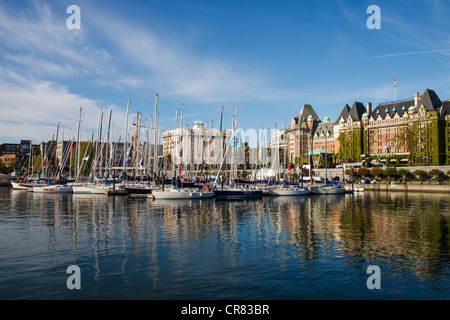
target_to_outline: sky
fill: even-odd
[[[304,104],[310,104],[322,120],[325,116],[335,121],[343,107],[356,101],[374,104],[412,98],[415,92],[423,93],[427,88],[435,90],[442,101],[450,98],[450,2],[444,0],[352,1],[338,0],[320,1],[220,0],[198,1],[148,0],[144,1],[56,0],[49,1],[17,0],[1,0],[0,5],[0,143],[17,143],[24,139],[38,143],[52,139],[58,131],[59,137],[67,140],[77,133],[78,118],[81,113],[82,140],[88,140],[96,129],[103,113],[103,128],[107,128],[111,117],[111,140],[123,139],[128,100],[130,127],[137,112],[141,113],[144,125],[155,118],[155,101],[158,94],[158,125],[162,131],[174,129],[176,115],[184,104],[183,124],[191,127],[196,120],[218,129],[223,106],[223,129],[229,128],[238,105],[238,127],[244,129],[281,128],[284,119],[287,128]],[[373,11],[366,12],[370,5],[378,5],[380,29],[368,28],[367,21],[374,18]],[[80,10],[79,19],[74,20],[74,12],[66,9],[75,4]],[[79,29],[68,28],[72,24],[79,22]]]

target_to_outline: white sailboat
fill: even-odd
[[[159,199],[171,200],[172,199],[201,199],[212,198],[215,193],[208,191],[204,189],[202,190],[186,188],[179,188],[175,187],[171,189],[164,190],[164,180],[163,183],[163,190],[152,190],[151,194],[148,194],[148,197],[151,197],[156,200]],[[156,98],[155,109],[155,117],[157,120],[157,100]],[[157,168],[156,149],[155,154],[154,167]],[[182,116],[181,117],[181,130],[182,128]],[[173,161],[174,168],[176,161]],[[155,131],[157,130],[157,126],[155,126]],[[186,154],[186,149],[183,153]],[[182,108],[182,115],[183,113],[183,106]],[[155,139],[155,146],[156,144],[156,137]],[[176,176],[176,170],[174,170],[175,174]]]
[[[312,187],[314,193],[317,194],[342,194],[346,193],[346,190],[345,189],[335,185],[326,185],[322,186]]]
[[[102,156],[104,147],[108,148],[109,144],[110,126],[109,124],[106,144],[101,142],[102,128],[102,122],[103,114],[101,110],[99,110],[97,133],[97,140],[94,144],[94,132],[92,133],[92,137],[81,160],[81,163],[77,163],[78,170],[77,168],[76,182],[72,184],[73,194],[105,194],[111,187],[96,177],[98,170],[102,176],[102,170],[106,171],[107,169],[102,169]],[[87,182],[80,182],[80,174],[86,162],[89,158],[89,147],[95,145],[95,150],[91,170]],[[111,122],[112,111],[110,111],[110,124]],[[100,144],[100,150],[98,148]],[[109,171],[110,164],[108,168]]]
[[[222,175],[221,180],[222,186],[220,189],[216,188],[217,182],[223,165],[225,161],[226,155],[231,143],[228,143],[225,151],[224,156],[216,176],[213,187],[213,191],[214,195],[218,198],[225,199],[239,199],[258,198],[263,196],[263,190],[252,188],[245,188],[240,186],[236,183],[237,177],[237,165],[236,154],[238,150],[238,140],[236,135],[238,114],[238,107],[236,104],[236,114],[233,118],[232,123],[232,135],[233,143],[231,160],[230,171],[230,177],[232,177],[232,181],[230,181],[230,185],[226,187],[223,186],[224,182],[224,178]]]
[[[274,187],[276,188],[272,188],[268,189],[268,190],[271,195],[280,196],[300,196],[310,194],[311,192],[310,190],[294,187]]]
[[[72,193],[73,191],[72,187],[70,185],[62,184],[54,184],[56,185],[37,186],[33,186],[33,192],[38,193]]]
[[[104,194],[107,192],[106,191],[110,189],[110,187],[103,184],[86,183],[84,184],[72,185],[73,193],[76,194]]]
[[[11,181],[11,186],[12,184],[13,189],[18,190],[28,190],[29,187],[33,185],[29,184],[28,184],[16,182]]]
[[[311,191],[307,189],[304,189],[298,186],[288,186],[283,185],[279,186],[276,186],[267,190],[271,195],[278,196],[299,196],[306,195],[311,193]],[[275,153],[274,163],[275,163],[277,167],[278,172],[279,154],[279,143],[277,143],[274,151]],[[285,169],[286,165],[286,140],[283,144],[284,146],[284,154],[283,177],[283,184],[286,179]],[[285,133],[284,118],[283,121],[283,139],[286,139]]]
[[[160,199],[203,199],[212,198],[214,194],[213,192],[204,191],[200,191],[197,189],[176,188],[176,189],[163,190],[157,191],[153,191],[151,195],[155,200]]]
[[[315,194],[327,194],[325,195],[332,194],[343,194],[347,192],[341,185],[337,184],[328,184],[327,165],[327,160],[325,157],[325,185],[313,187],[312,190]],[[326,158],[326,154],[325,152],[325,156]]]
[[[349,186],[345,186],[344,188],[347,192],[351,193],[352,192],[362,192],[364,191],[364,187],[359,187]]]

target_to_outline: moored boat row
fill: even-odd
[[[220,189],[216,188],[211,190],[206,187],[202,189],[194,188],[178,188],[175,186],[172,188],[162,188],[140,185],[129,185],[127,186],[119,186],[115,189],[123,191],[120,194],[126,194],[132,197],[150,197],[154,199],[202,199],[215,197],[223,199],[234,199],[257,198],[264,195],[281,196],[301,196],[313,194],[340,194],[352,192],[362,192],[365,188],[348,186],[343,187],[334,185],[314,186],[311,188],[302,188],[299,186],[256,186],[252,188],[235,186]],[[113,190],[113,186],[101,184],[57,184],[27,183],[11,182],[12,187],[16,190],[26,190],[38,193],[62,193],[85,194],[108,194],[108,192]]]

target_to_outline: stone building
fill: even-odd
[[[412,99],[380,104],[372,111],[370,102],[365,109],[361,103],[355,103],[350,110],[346,105],[337,120],[338,126],[334,126],[339,132],[340,151],[343,162],[355,162],[364,161],[379,162],[387,164],[434,165],[450,164],[448,153],[450,149],[448,136],[450,113],[450,101],[441,101],[433,90],[427,89],[423,94],[415,93]]]

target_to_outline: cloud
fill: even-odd
[[[82,118],[83,138],[88,138],[97,125],[98,115],[100,106],[105,110],[112,110],[116,124],[123,128],[124,110],[114,105],[105,106],[103,102],[86,98],[69,92],[67,88],[48,81],[43,81],[19,74],[4,68],[0,68],[0,95],[2,99],[2,116],[0,122],[0,139],[5,141],[14,140],[19,136],[23,139],[31,139],[36,142],[49,139],[56,131],[58,122],[65,127],[67,139],[70,135],[72,129],[77,122],[79,109],[82,108]]]
[[[105,60],[105,52],[90,48],[86,43],[86,34],[82,32],[71,32],[66,28],[65,20],[56,18],[52,13],[50,7],[45,3],[31,1],[31,6],[21,11],[7,11],[4,7],[0,7],[0,39],[3,44],[4,50],[9,50],[10,53],[4,57],[13,61],[12,56],[23,52],[27,52],[34,57],[38,57],[41,59],[50,60],[54,63],[58,62],[65,64],[69,61],[71,63],[83,66],[88,69],[94,70],[97,65],[97,57]]]
[[[260,71],[250,67],[246,62],[236,64],[206,55],[201,52],[194,52],[190,46],[181,39],[172,38],[168,40],[153,30],[130,20],[115,16],[104,11],[98,12],[96,8],[89,8],[90,16],[95,18],[90,18],[88,23],[92,24],[97,32],[106,40],[120,58],[120,62],[124,62],[134,68],[142,79],[161,93],[200,102],[246,101],[276,98],[274,92],[269,89],[269,79]],[[114,20],[114,23],[107,23]]]
[[[125,110],[113,104],[83,96],[72,92],[70,85],[75,83],[78,89],[86,85],[87,89],[108,87],[122,90],[126,88],[142,86],[141,80],[128,76],[119,76],[111,65],[112,57],[106,50],[98,46],[88,38],[89,32],[85,29],[75,31],[67,29],[65,15],[54,15],[49,5],[44,2],[31,1],[20,10],[14,10],[4,4],[0,6],[0,62],[0,94],[2,98],[0,126],[0,141],[17,141],[17,139],[31,139],[36,142],[49,139],[55,134],[58,121],[65,130],[67,139],[77,119],[80,107],[83,108],[82,117],[83,137],[87,139],[97,124],[99,108],[113,110],[113,120],[119,129],[124,126]]]
[[[450,49],[437,49],[435,50],[418,51],[414,51],[399,53],[395,53],[380,55],[367,57],[363,58],[364,60],[377,59],[395,57],[401,56],[416,55],[424,54],[441,53],[450,52]]]

